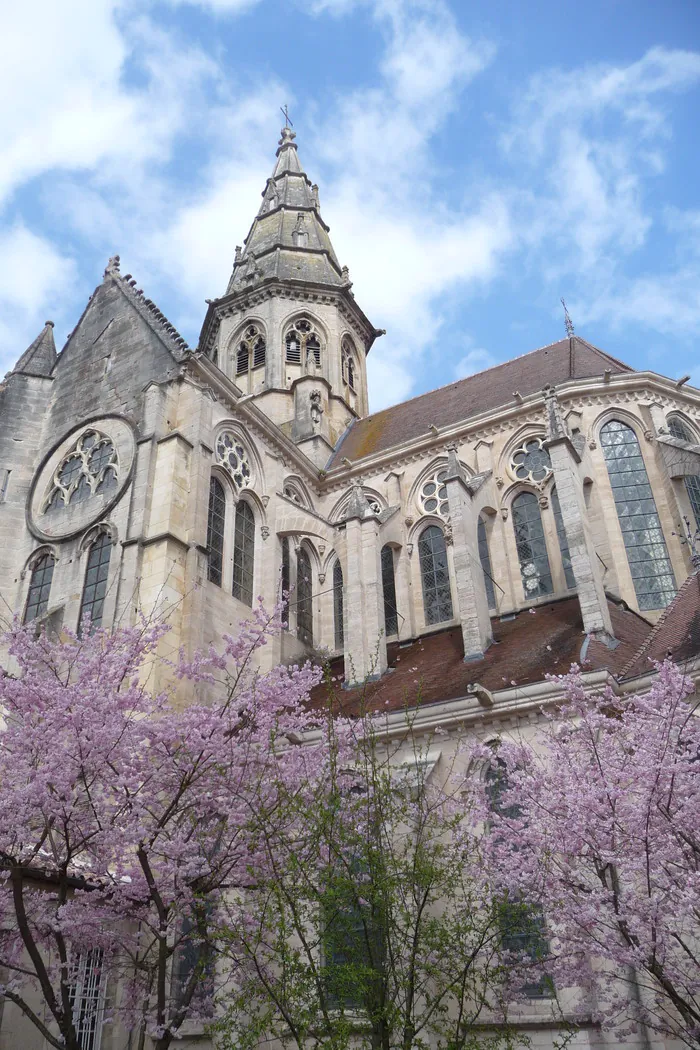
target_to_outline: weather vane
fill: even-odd
[[[288,105],[285,103],[284,107],[280,107],[280,109],[283,114],[285,118],[285,128],[293,127],[293,123],[290,118],[288,112]]]
[[[574,326],[568,311],[564,298],[562,296],[561,300],[560,300],[564,309],[565,319],[565,325],[568,338],[574,336]]]

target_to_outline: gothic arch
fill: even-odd
[[[100,535],[105,534],[109,537],[113,546],[118,542],[118,531],[115,525],[111,522],[101,521],[89,528],[83,535],[78,546],[78,552],[81,557],[85,554]]]
[[[299,506],[308,509],[312,508],[312,502],[308,490],[306,486],[298,475],[288,475],[284,480],[282,488],[282,493],[286,498],[290,499]]]
[[[267,326],[262,317],[255,315],[249,315],[243,320],[239,324],[227,341],[225,348],[224,362],[229,366],[229,374],[235,374],[236,358],[238,345],[249,326],[256,326],[269,349],[269,343],[267,330]]]
[[[336,502],[329,515],[329,521],[336,522],[342,519],[346,510],[352,494],[352,489],[348,489],[344,493]],[[368,501],[373,501],[378,505],[380,514],[387,507],[386,501],[382,495],[375,489],[365,485],[361,488]]]
[[[445,536],[446,542],[449,546],[450,531],[445,520],[434,514],[424,514],[410,527],[407,538],[407,544],[416,544],[421,534],[427,527],[433,525],[437,526],[442,531]],[[395,543],[391,546],[397,546]]]
[[[618,420],[622,423],[631,427],[640,443],[640,448],[644,449],[645,439],[645,426],[642,420],[632,412],[620,406],[610,406],[600,413],[593,422],[590,429],[590,435],[600,446],[600,433],[603,427],[612,420]],[[643,451],[642,456],[646,460]]]
[[[56,546],[49,544],[42,544],[31,553],[26,560],[24,565],[20,573],[20,579],[24,579],[27,573],[31,573],[36,565],[44,556],[49,555],[52,557],[55,563],[59,561],[59,556]]]
[[[448,464],[448,458],[444,455],[434,457],[420,472],[412,485],[408,495],[407,506],[416,508],[421,515],[433,513],[431,510],[425,510],[420,496],[424,485],[429,484],[434,475],[447,470]],[[467,477],[473,477],[474,471],[460,459],[459,464]],[[437,515],[438,519],[444,522],[447,519]]]
[[[234,419],[224,419],[217,424],[214,433],[214,441],[213,464],[229,474],[229,468],[223,465],[219,452],[219,442],[225,432],[229,433],[240,442],[247,454],[251,469],[251,474],[245,486],[233,486],[239,491],[250,491],[253,487],[265,492],[265,482],[263,464],[255,443],[251,438],[246,428]],[[233,479],[231,474],[229,481]]]
[[[666,419],[667,428],[670,434],[670,424],[675,420],[691,435],[691,439],[696,443],[700,442],[698,435],[698,425],[684,413],[676,409],[667,412]]]

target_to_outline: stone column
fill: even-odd
[[[346,564],[344,568],[344,613],[345,679],[348,684],[352,685],[379,678],[387,668],[386,641],[384,633],[379,524],[377,516],[372,512],[360,485],[353,490],[346,517]]]

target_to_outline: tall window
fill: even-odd
[[[286,361],[292,364],[308,365],[312,357],[317,368],[320,368],[321,360],[321,344],[319,336],[313,325],[308,318],[299,318],[287,332],[285,337]]]
[[[297,553],[297,575],[296,594],[297,636],[305,645],[312,646],[313,642],[313,616],[311,567],[309,555],[304,548],[300,547]]]
[[[336,561],[333,571],[333,588],[334,622],[335,648],[341,650],[344,646],[343,605],[343,577],[342,568],[340,562]]]
[[[99,947],[86,951],[80,952],[74,962],[69,995],[78,1042],[82,1050],[99,1050],[101,1042],[106,976],[104,953]]]
[[[553,593],[553,584],[538,500],[535,494],[530,492],[522,492],[513,502],[512,508],[513,522],[524,593],[526,600]]]
[[[696,523],[696,528],[700,529],[700,475],[685,475],[684,480],[686,489]],[[697,443],[697,439],[683,420],[678,417],[671,417],[668,421],[668,429],[671,436],[692,443]]]
[[[245,330],[236,350],[236,376],[245,374],[250,370],[265,365],[266,347],[265,338],[257,325],[249,325]]]
[[[249,607],[253,605],[254,558],[255,536],[255,521],[253,511],[247,502],[241,500],[236,507],[234,537],[233,579],[232,594]]]
[[[565,577],[566,586],[571,589],[575,588],[576,584],[575,578],[572,567],[567,535],[565,529],[562,516],[560,503],[556,489],[554,487],[551,492],[551,501],[560,550]]]
[[[281,594],[280,596],[286,604],[283,614],[284,625],[284,629],[289,629],[289,602],[290,598],[289,594],[291,585],[290,562],[290,552],[289,539],[285,536],[282,541],[281,577],[280,584]]]
[[[385,545],[381,551],[381,566],[385,623],[385,632],[386,636],[398,634],[398,618],[395,579],[394,552],[391,546]]]
[[[208,560],[208,580],[220,586],[222,582],[225,513],[225,496],[223,486],[217,478],[212,477],[210,483],[207,536]]]
[[[44,614],[47,609],[55,562],[52,554],[46,553],[34,564],[31,576],[26,607],[23,622],[27,623]]]
[[[101,626],[104,608],[104,603],[106,594],[112,543],[111,538],[103,531],[92,545],[89,552],[79,620],[79,629],[81,629],[84,618],[89,615],[91,632]]]
[[[484,576],[485,587],[489,610],[496,609],[496,602],[492,568],[491,564],[486,525],[484,519],[480,516],[478,522],[477,531],[478,547],[480,560]]]
[[[607,466],[631,573],[640,609],[658,609],[666,606],[676,593],[675,582],[656,506],[638,440],[632,428],[615,419],[603,426],[600,432],[600,441]]]
[[[446,547],[443,532],[436,526],[428,526],[421,534],[418,545],[422,584],[425,618],[428,625],[452,619],[453,613]]]
[[[353,391],[355,388],[355,381],[356,369],[355,360],[352,343],[348,340],[345,340],[342,347],[341,356],[341,367],[343,380]]]

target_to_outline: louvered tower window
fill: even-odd
[[[684,480],[686,489],[696,523],[696,528],[700,529],[700,475],[685,475]],[[671,417],[668,421],[668,429],[671,436],[695,444],[697,443],[697,439],[683,420],[677,417]]]
[[[79,620],[80,630],[86,616],[90,616],[90,628],[91,632],[101,626],[104,608],[112,544],[111,539],[106,533],[101,533],[92,545],[89,552]]]
[[[55,562],[52,554],[46,553],[36,562],[32,570],[24,618],[24,622],[28,623],[44,614],[47,610]]]
[[[212,477],[210,483],[208,514],[207,543],[208,551],[208,580],[221,587],[222,579],[225,518],[225,496],[223,486],[217,478]]]
[[[344,645],[343,604],[343,577],[342,568],[340,562],[336,561],[333,571],[333,594],[334,616],[334,637],[336,649],[343,649]]]
[[[514,530],[525,599],[532,599],[553,593],[553,585],[544,532],[538,500],[535,494],[530,492],[523,492],[513,501],[512,510]]]
[[[600,441],[607,466],[631,573],[640,609],[656,609],[665,607],[676,594],[675,582],[659,517],[638,440],[632,428],[616,419],[603,426],[600,432]]]
[[[236,507],[234,537],[233,578],[232,595],[247,605],[252,607],[253,601],[255,531],[255,521],[253,512],[246,500],[241,500]]]
[[[575,588],[576,584],[575,578],[572,567],[567,535],[565,529],[562,516],[560,503],[556,489],[554,488],[551,493],[551,501],[560,550],[567,588],[571,589]]]
[[[391,545],[385,545],[381,551],[381,565],[385,623],[385,632],[386,636],[398,634],[398,617],[395,578],[394,553]]]
[[[313,616],[311,567],[309,555],[304,548],[300,547],[297,553],[296,611],[297,617],[297,637],[307,646],[313,646]]]
[[[422,584],[425,618],[427,624],[439,623],[452,619],[453,613],[446,546],[443,533],[437,526],[428,526],[421,534],[418,545]]]
[[[496,607],[495,591],[486,525],[483,517],[479,517],[477,531],[478,546],[480,561],[484,576],[485,587],[489,609],[493,611]]]

